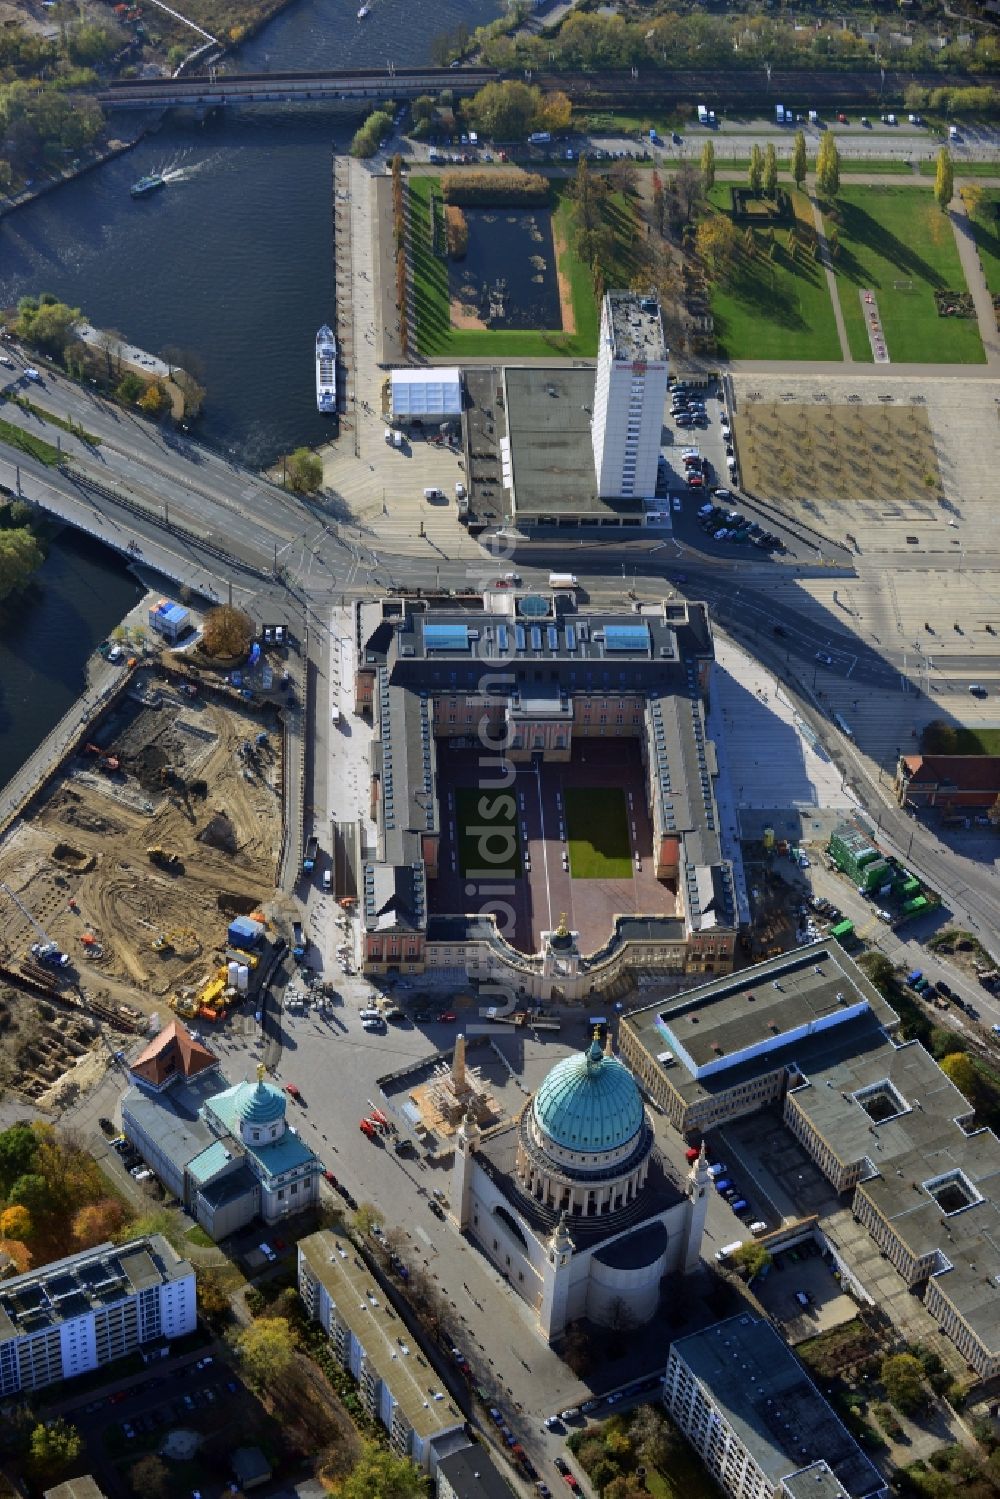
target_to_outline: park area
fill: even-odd
[[[624,791],[616,787],[589,788],[585,787],[568,787],[565,792],[565,807],[568,838],[570,872],[573,879],[628,879],[632,872],[632,864],[626,804]]]
[[[801,191],[789,193],[794,214],[792,224],[737,226],[741,243],[737,262],[732,274],[712,285],[711,306],[720,353],[731,359],[840,360],[841,352],[825,274],[815,249],[816,236],[810,201]],[[715,214],[729,213],[730,186],[720,184],[711,189],[707,201]]]
[[[942,211],[927,188],[890,186],[844,186],[838,195],[835,213],[827,213],[826,230],[833,254],[840,301],[853,359],[871,363],[872,355],[861,292],[874,291],[890,359],[896,363],[950,364],[986,362],[975,316],[941,316],[935,293],[968,293],[950,217]]]
[[[575,251],[576,231],[569,180],[552,181],[548,206],[481,205],[467,212],[468,242],[464,257],[453,265],[435,249],[435,213],[440,212],[440,178],[414,175],[408,182],[415,344],[425,357],[590,358],[596,353],[599,317],[591,270]],[[619,194],[609,194],[602,206],[603,219],[614,240],[614,261],[608,285],[631,285],[640,241],[632,203]],[[503,281],[502,295],[489,295]]]

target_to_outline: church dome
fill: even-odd
[[[639,1089],[630,1071],[620,1060],[602,1051],[599,1040],[595,1039],[587,1050],[563,1060],[552,1069],[536,1093],[532,1107],[535,1122],[542,1136],[563,1149],[573,1152],[610,1152],[622,1148],[637,1136],[644,1123],[644,1110]]]
[[[272,1085],[259,1080],[254,1083],[246,1081],[239,1085],[234,1101],[234,1107],[237,1115],[246,1125],[262,1126],[275,1123],[285,1116],[285,1098],[281,1091]]]

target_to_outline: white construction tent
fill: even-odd
[[[409,368],[391,371],[391,421],[399,423],[435,424],[460,419],[462,408],[461,373],[458,368]]]

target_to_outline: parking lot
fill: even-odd
[[[786,1338],[793,1344],[853,1319],[858,1312],[854,1301],[842,1290],[833,1265],[826,1260],[815,1243],[809,1241],[790,1250],[774,1255],[769,1273],[754,1282],[754,1290],[764,1306],[782,1327]]]

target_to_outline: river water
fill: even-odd
[[[80,533],[64,531],[50,547],[46,562],[30,588],[15,600],[0,605],[0,786],[4,785],[71,706],[86,685],[85,664],[91,653],[141,597],[142,589],[114,552]]]
[[[315,410],[314,337],[320,323],[332,320],[332,158],[354,129],[318,106],[236,110],[203,127],[180,116],[129,153],[0,221],[0,306],[45,289],[85,311],[90,319],[151,350],[179,349],[209,392],[201,435],[251,464],[262,464],[295,445],[322,440],[330,432]],[[35,585],[12,606],[0,609],[0,786],[19,768],[83,689],[86,658],[139,597],[137,586],[118,557],[82,535],[66,531],[54,545]],[[295,0],[231,65],[249,71],[421,64],[427,61],[431,36],[465,21],[472,29],[499,14],[498,0],[376,0],[366,21],[356,21],[357,0]],[[142,201],[129,198],[129,184],[145,173],[167,170],[172,178],[165,189]]]
[[[347,143],[354,128],[318,105],[234,110],[203,126],[178,115],[131,152],[10,216],[0,226],[0,304],[9,305],[25,294],[47,290],[83,310],[96,325],[115,329],[150,351],[181,350],[208,392],[201,435],[254,466],[299,443],[320,442],[330,431],[315,411],[314,340],[317,326],[332,319],[332,158]],[[418,65],[427,62],[431,37],[464,21],[472,28],[494,18],[502,7],[494,0],[375,0],[366,21],[355,18],[359,0],[296,0],[232,61],[231,67],[249,71]],[[128,187],[140,174],[167,171],[168,187],[142,200],[131,200]]]

